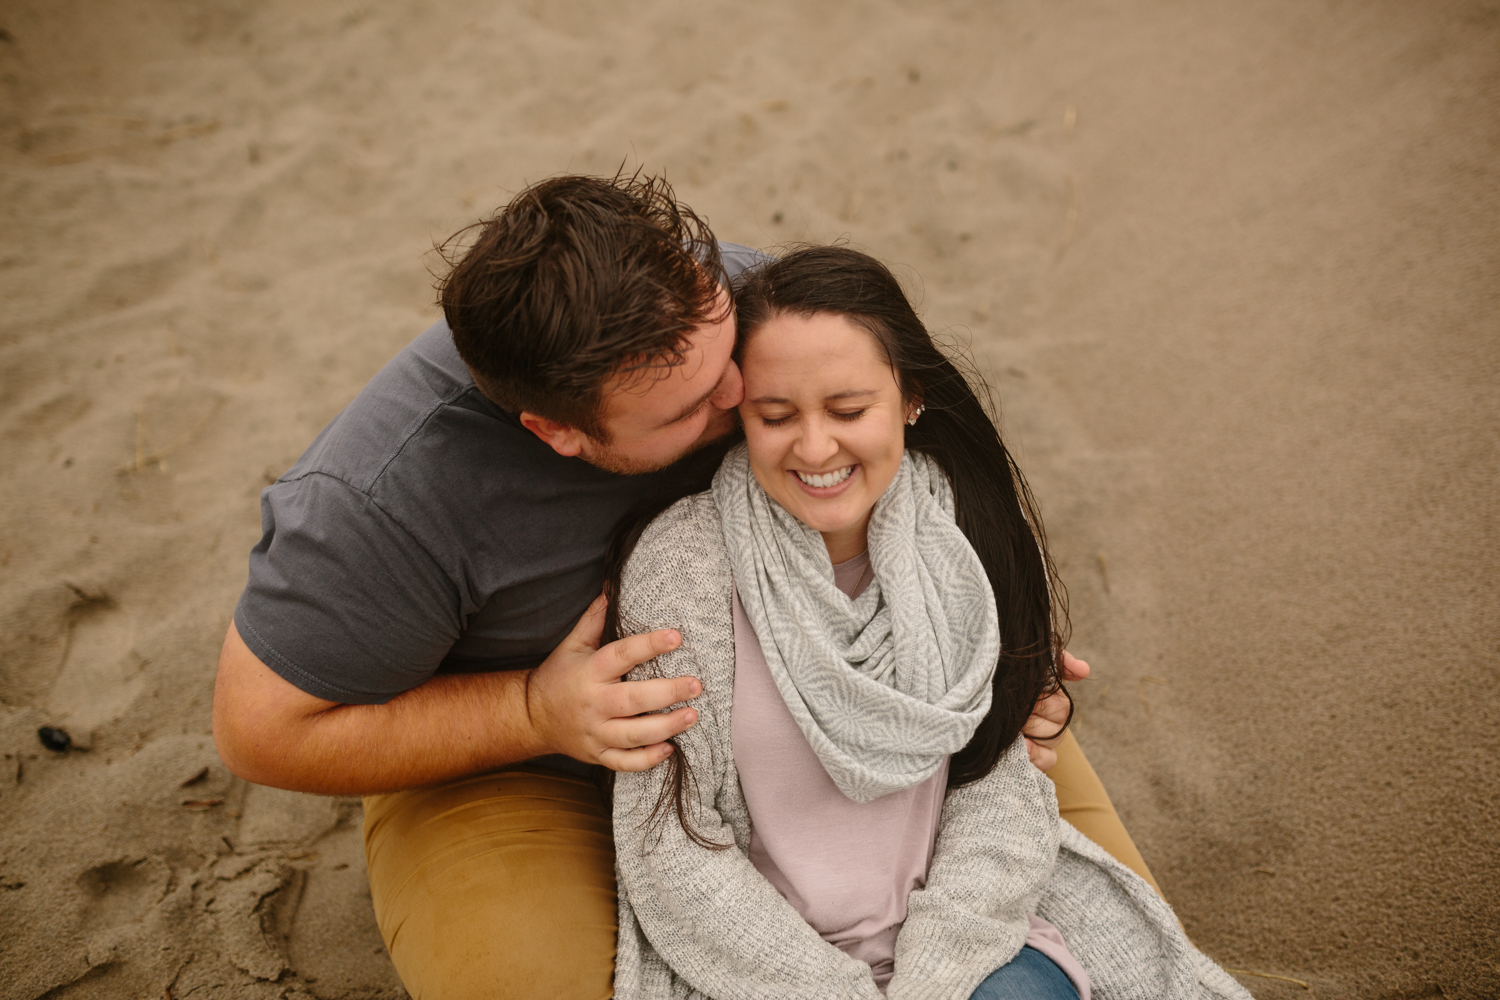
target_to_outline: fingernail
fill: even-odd
[[[690,682],[689,687],[689,692],[691,697],[695,697],[702,693],[702,684],[695,680]]]

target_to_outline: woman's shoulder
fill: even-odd
[[[683,636],[683,647],[662,659],[668,674],[692,670],[711,688],[733,672],[732,573],[715,503],[707,492],[683,499],[654,519],[642,534],[622,573],[619,610],[623,630],[638,633],[660,628],[677,628]],[[683,661],[682,656],[691,650],[691,658]]]
[[[710,490],[680,499],[650,522],[642,534],[632,556],[667,557],[685,547],[725,550],[718,510]]]
[[[679,500],[655,518],[643,531],[626,565],[623,581],[626,587],[647,577],[659,579],[669,576],[686,584],[728,572],[728,558],[716,504],[710,492],[703,492]]]

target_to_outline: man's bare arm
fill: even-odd
[[[534,670],[437,676],[381,705],[345,705],[308,695],[276,674],[253,654],[231,623],[220,657],[213,707],[214,734],[219,754],[230,770],[246,780],[289,789],[327,794],[362,794],[418,787],[554,752],[621,770],[644,770],[662,761],[672,750],[665,740],[689,728],[698,718],[693,708],[681,708],[669,714],[649,714],[699,695],[702,685],[692,677],[629,682],[619,680],[631,668],[677,646],[681,637],[669,630],[631,637],[600,647],[603,599],[593,604],[569,636],[545,662]]]

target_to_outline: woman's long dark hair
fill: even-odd
[[[1064,593],[1046,549],[1045,533],[1032,494],[986,409],[989,387],[969,364],[965,373],[931,338],[890,270],[869,255],[841,246],[807,246],[751,270],[738,279],[735,292],[738,329],[737,360],[758,328],[778,314],[838,314],[861,326],[875,338],[890,363],[904,398],[925,408],[916,423],[906,428],[905,447],[928,454],[946,472],[954,491],[956,521],[984,565],[997,603],[1002,645],[994,677],[992,706],[968,744],[950,758],[948,788],[970,784],[988,775],[1017,738],[1039,698],[1062,688],[1059,656],[1068,627]],[[700,465],[671,495],[661,495],[623,522],[607,555],[606,585],[610,600],[606,639],[620,634],[615,609],[622,569],[647,523],[677,499],[708,488],[711,472],[704,474]],[[668,757],[669,774],[653,817],[663,811],[669,794],[690,838],[708,846],[687,821],[684,805],[693,778],[680,751]]]

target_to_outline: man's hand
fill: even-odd
[[[1056,762],[1056,754],[1053,748],[1069,716],[1070,703],[1066,694],[1060,690],[1039,700],[1023,729],[1030,759],[1037,768],[1046,773]],[[1090,666],[1064,650],[1061,654],[1061,669],[1064,681],[1076,681],[1088,678]]]
[[[672,704],[694,698],[702,692],[702,683],[695,677],[664,678],[622,682],[621,678],[634,667],[679,647],[682,638],[674,629],[627,637],[600,647],[605,611],[605,597],[596,598],[570,634],[529,677],[526,702],[528,715],[540,741],[552,750],[589,763],[598,763],[617,771],[644,771],[663,761],[674,749],[666,740],[690,728],[698,719],[697,711],[686,706],[668,714],[657,714]]]

